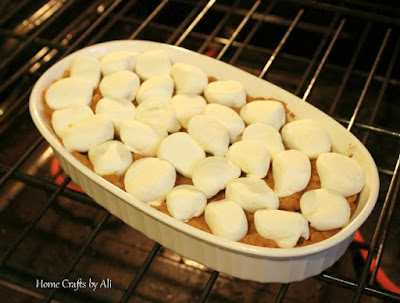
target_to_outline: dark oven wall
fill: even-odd
[[[396,1],[313,1],[309,0],[265,1],[114,0],[30,0],[12,1],[3,0],[0,4],[0,198],[0,302],[38,302],[54,300],[62,302],[269,302],[360,302],[400,301],[399,236],[400,207],[395,204],[399,188],[400,86],[399,38],[400,8]],[[354,241],[343,257],[334,265],[316,277],[290,284],[264,284],[237,279],[214,271],[164,248],[123,223],[82,193],[61,170],[50,148],[34,127],[29,115],[28,100],[32,86],[44,71],[59,59],[80,48],[100,42],[120,39],[139,39],[168,43],[213,56],[284,88],[317,107],[344,125],[365,144],[378,165],[380,180],[380,195],[374,211],[360,230],[365,241]],[[79,280],[113,281],[111,285],[94,291],[37,287],[40,281]]]

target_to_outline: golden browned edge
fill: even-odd
[[[296,212],[300,211],[300,198],[307,191],[321,188],[320,180],[316,168],[316,160],[311,160],[311,175],[310,182],[304,190],[284,198],[279,198],[279,209]],[[245,237],[238,241],[244,243],[256,246],[278,248],[278,246],[275,241],[261,237],[256,231],[254,223],[254,214],[246,213],[248,224],[248,232]],[[310,226],[310,236],[308,240],[301,237],[296,246],[304,246],[319,242],[332,236],[337,233],[340,229],[336,229],[327,231],[319,231]],[[203,213],[201,216],[193,218],[186,223],[205,232],[212,233],[205,221]],[[113,174],[100,176],[125,191],[124,182],[124,174],[120,175]],[[45,100],[45,94],[47,89],[45,89],[42,94],[43,111],[45,119],[52,126],[51,119],[54,110],[49,107]],[[87,153],[82,153],[74,151],[70,153],[84,165],[93,171],[93,166],[89,160]],[[295,115],[287,107],[286,102],[273,99],[267,99],[264,97],[254,97],[246,96],[247,103],[257,100],[271,100],[281,102],[284,107],[286,112],[290,117],[295,118]],[[358,195],[354,195],[346,198],[350,207],[352,217],[357,206]],[[95,113],[95,108],[98,101],[103,97],[97,87],[93,94],[91,108]],[[191,179],[177,173],[175,186],[185,184],[192,184]],[[270,188],[274,189],[274,183],[271,166],[264,180]],[[225,191],[223,190],[216,195],[208,200],[207,202],[217,201],[225,198]],[[159,206],[152,206],[156,209],[170,216],[165,201]],[[145,156],[138,154],[132,153],[133,162]],[[70,77],[70,73],[67,69],[62,78]],[[217,81],[217,79],[210,77],[209,82]],[[240,108],[232,108],[239,114]],[[184,128],[178,131],[186,131]],[[135,106],[139,105],[134,101]]]

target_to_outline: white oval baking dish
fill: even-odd
[[[30,98],[30,113],[37,128],[53,149],[65,172],[91,197],[114,215],[155,241],[185,257],[194,260],[211,268],[238,278],[264,282],[289,282],[301,280],[318,274],[330,266],[340,258],[351,242],[355,232],[372,211],[377,199],[379,188],[379,176],[373,159],[365,147],[349,132],[342,126],[324,113],[290,93],[268,82],[218,60],[181,48],[159,43],[144,41],[112,41],[91,46],[78,51],[56,63],[43,74],[33,88]],[[100,57],[110,52],[123,50],[144,51],[153,49],[162,49],[168,52],[173,62],[185,62],[200,67],[209,75],[221,80],[226,79],[238,80],[243,84],[250,96],[272,97],[286,102],[288,109],[300,118],[310,118],[319,122],[330,134],[334,151],[352,156],[362,167],[366,175],[366,184],[361,193],[356,211],[348,225],[331,238],[308,246],[289,249],[267,248],[252,246],[219,238],[178,221],[146,205],[100,177],[83,165],[68,152],[62,146],[43,115],[41,98],[42,92],[55,79],[61,78],[70,61],[76,56],[85,55]]]

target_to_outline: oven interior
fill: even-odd
[[[19,1],[3,0],[0,4],[0,225],[0,302],[225,302],[373,302],[400,301],[400,249],[399,206],[396,202],[399,190],[400,114],[400,71],[399,48],[400,6],[394,1],[341,0],[323,1],[301,0],[266,1],[256,0],[247,1],[133,0],[23,0]],[[264,284],[237,279],[214,271],[164,248],[128,226],[99,206],[82,192],[62,171],[51,149],[37,131],[29,116],[28,101],[31,88],[43,72],[58,60],[79,48],[96,43],[120,39],[136,39],[156,41],[176,45],[215,57],[284,88],[317,107],[341,123],[364,143],[376,161],[381,182],[379,199],[373,213],[360,229],[360,234],[340,260],[317,277],[289,284]],[[95,289],[54,289],[36,287],[35,280],[60,281],[64,279],[75,281],[79,279],[100,281],[110,279],[113,286]]]

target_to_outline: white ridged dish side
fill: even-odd
[[[114,41],[91,46],[74,53],[55,64],[42,75],[33,88],[30,99],[30,110],[33,121],[45,139],[49,142],[66,173],[94,200],[129,225],[166,247],[186,257],[218,271],[240,278],[262,282],[289,282],[301,280],[318,274],[338,260],[348,247],[356,230],[366,219],[375,205],[379,190],[379,180],[376,166],[371,156],[364,146],[350,133],[336,121],[312,106],[286,91],[270,83],[220,61],[180,48],[164,44],[146,41]],[[208,75],[221,79],[230,79],[242,82],[250,96],[272,97],[286,102],[288,109],[301,119],[310,118],[319,122],[330,134],[333,144],[333,150],[352,157],[360,164],[366,175],[366,184],[361,193],[356,211],[348,225],[331,238],[309,246],[287,249],[261,248],[219,238],[178,221],[158,211],[139,201],[97,175],[82,164],[63,148],[43,115],[41,96],[44,89],[50,85],[53,80],[61,77],[73,57],[81,55],[100,57],[112,51],[131,50],[141,52],[152,49],[163,49],[167,51],[173,62],[185,62],[202,68]]]

